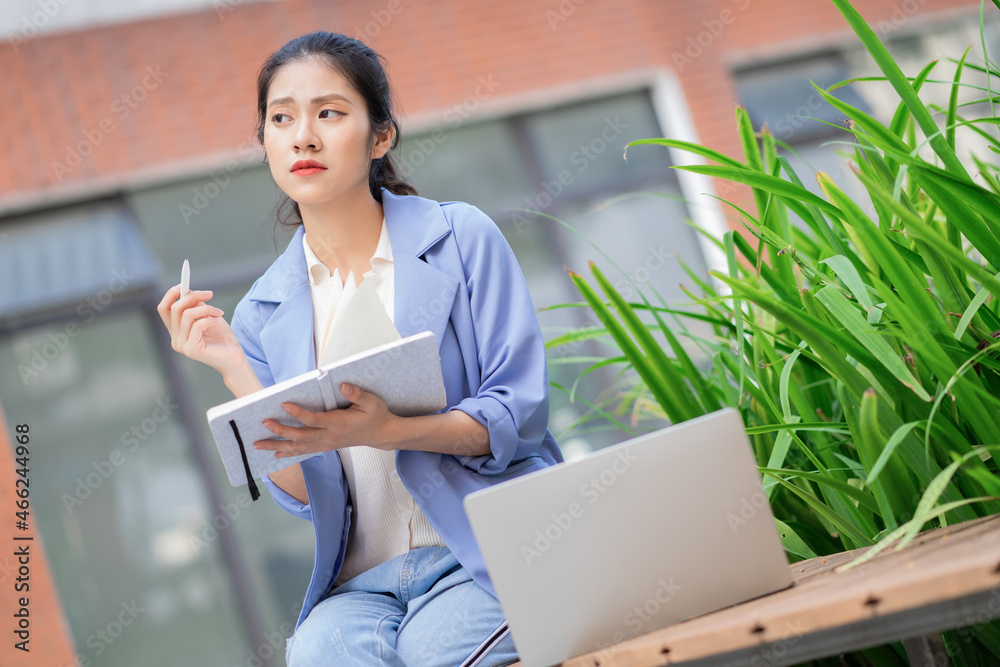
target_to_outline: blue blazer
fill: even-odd
[[[394,260],[395,326],[403,337],[429,330],[435,334],[439,347],[449,410],[461,409],[488,428],[491,454],[476,456],[447,455],[422,451],[396,451],[396,467],[401,479],[435,529],[476,582],[496,596],[461,501],[466,494],[564,460],[548,427],[549,391],[543,339],[524,278],[509,245],[493,221],[474,206],[459,202],[438,202],[416,196],[397,196],[382,188],[382,203]],[[234,309],[231,325],[260,382],[266,387],[316,368],[312,303],[302,243],[304,228],[300,226],[284,251],[254,284]],[[264,477],[264,481],[278,504],[293,515],[312,521],[315,534],[315,564],[296,627],[325,595],[343,565],[352,508],[339,456],[334,450],[300,462],[310,503],[304,506]]]

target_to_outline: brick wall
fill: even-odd
[[[499,85],[497,96],[543,90],[551,86],[651,66],[674,68],[679,74],[702,142],[729,153],[739,152],[732,115],[736,100],[730,72],[747,58],[797,52],[825,41],[850,39],[846,25],[829,0],[509,0],[501,2],[390,0],[361,1],[295,0],[242,4],[237,0],[220,0],[215,10],[25,39],[17,38],[0,45],[0,96],[11,103],[1,105],[0,209],[14,199],[94,184],[127,181],[166,164],[184,165],[192,161],[236,150],[251,140],[254,116],[256,70],[268,54],[289,39],[318,28],[358,35],[386,56],[403,113],[411,115],[448,107],[474,92],[480,76],[492,75]],[[916,21],[947,11],[977,11],[977,0],[858,0],[857,5],[871,22]]]

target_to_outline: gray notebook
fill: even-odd
[[[323,411],[347,407],[349,403],[338,389],[344,381],[376,394],[385,401],[390,412],[399,416],[416,416],[437,411],[447,406],[437,342],[433,332],[424,332],[350,356],[253,393],[208,409],[207,419],[232,486],[251,484],[253,495],[258,495],[251,481],[315,455],[311,454],[276,459],[273,451],[254,449],[254,441],[279,438],[261,423],[268,418],[293,426],[302,426],[301,422],[287,414],[281,407],[282,402],[292,402],[312,411]]]

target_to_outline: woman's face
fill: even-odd
[[[272,175],[277,185],[293,200],[301,206],[324,205],[356,192],[362,186],[366,192],[371,159],[381,157],[388,150],[389,142],[383,136],[369,149],[370,128],[366,105],[362,97],[344,77],[318,58],[286,64],[273,77],[268,91],[263,142]]]

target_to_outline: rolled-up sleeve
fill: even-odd
[[[463,215],[452,224],[462,260],[481,375],[481,384],[475,396],[466,398],[451,408],[463,411],[488,428],[491,455],[459,458],[464,465],[482,474],[502,474],[511,463],[529,457],[537,451],[547,434],[549,410],[549,392],[544,342],[524,276],[508,243],[495,223],[479,209],[469,205]]]
[[[258,305],[244,297],[235,308],[230,325],[254,372],[264,387],[274,385],[274,379],[263,352],[259,338],[262,322]],[[311,507],[307,504],[302,503],[287,493],[275,484],[265,475],[262,480],[278,505],[292,515],[311,521],[312,517]]]

